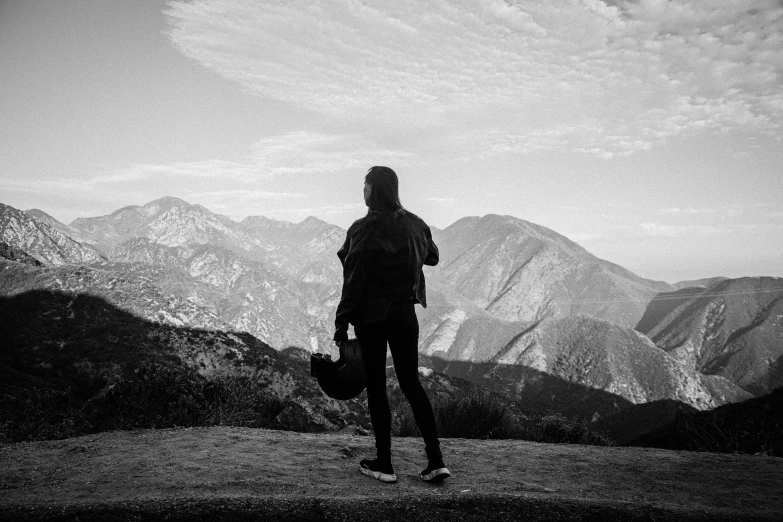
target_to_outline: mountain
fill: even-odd
[[[172,197],[165,197],[141,206],[130,206],[122,208],[107,216],[76,219],[69,225],[77,230],[92,243],[107,251],[129,239],[145,237],[165,246],[182,246],[190,244],[211,244],[233,248],[243,251],[246,238],[234,232],[225,222],[230,220],[222,216],[215,215],[200,205],[192,205],[180,199]]]
[[[8,297],[0,297],[0,320],[5,327],[0,333],[0,392],[14,396],[36,388],[55,390],[69,394],[72,402],[78,405],[101,398],[120,377],[132,378],[134,371],[144,363],[154,362],[176,368],[192,368],[204,376],[245,377],[262,389],[283,398],[293,399],[312,416],[321,419],[323,428],[338,428],[348,422],[368,423],[363,397],[347,401],[336,401],[325,396],[309,373],[309,362],[275,350],[248,333],[175,326],[169,321],[151,321],[117,307],[102,298],[87,293],[35,290]],[[330,418],[334,423],[322,421]]]
[[[206,377],[245,377],[262,390],[289,400],[279,417],[280,427],[295,427],[314,422],[317,429],[338,429],[350,423],[369,425],[364,395],[348,401],[337,401],[325,396],[310,373],[309,352],[296,348],[276,350],[247,332],[233,330],[208,312],[183,299],[163,293],[141,273],[132,272],[120,277],[111,271],[110,263],[88,266],[71,265],[58,267],[31,266],[23,262],[0,259],[0,373],[0,398],[25,397],[30,390],[53,390],[66,394],[70,405],[78,409],[105,396],[120,378],[133,378],[134,370],[150,362],[176,369],[191,369]],[[467,382],[423,371],[422,382],[434,397],[461,395],[474,386]],[[399,385],[394,377],[388,383],[393,395],[399,395]]]
[[[491,215],[461,219],[443,230],[432,229],[442,257],[438,267],[425,267],[429,308],[419,308],[421,364],[456,377],[469,379],[512,396],[528,408],[552,409],[588,419],[606,416],[633,404],[670,399],[701,410],[750,397],[772,387],[780,378],[779,338],[783,329],[779,323],[777,301],[762,301],[741,312],[756,297],[725,301],[727,324],[722,348],[710,346],[707,358],[684,358],[682,346],[700,343],[699,304],[710,292],[730,296],[714,289],[742,281],[719,278],[669,284],[642,278],[589,252],[551,229],[508,216]],[[292,346],[337,355],[331,337],[342,281],[340,264],[335,254],[345,237],[346,231],[312,217],[293,224],[253,215],[239,222],[176,198],[163,198],[141,206],[126,207],[107,216],[77,219],[68,226],[111,259],[63,266],[61,270],[4,269],[0,288],[6,296],[40,288],[98,295],[119,308],[143,318],[176,327],[197,327],[220,331],[247,332],[280,351]],[[14,246],[28,244],[24,233]],[[26,213],[27,218],[55,230],[37,219]],[[44,212],[30,211],[44,220]]]
[[[646,325],[645,333],[654,343],[680,362],[682,367],[696,370],[705,375],[724,377],[755,395],[766,393],[783,385],[783,278],[755,277],[719,281],[708,288],[690,295],[653,325]]]
[[[29,255],[25,252],[4,242],[0,242],[0,258],[11,261],[15,261],[35,266],[41,266],[42,264],[40,261]]]
[[[441,250],[441,261],[433,272],[433,280],[460,294],[498,318],[515,321],[538,322],[546,318],[556,319],[574,315],[587,315],[632,328],[643,315],[648,302],[659,292],[674,290],[669,284],[643,279],[616,265],[597,258],[575,243],[549,229],[510,216],[488,215],[481,218],[471,217],[459,220],[433,237]]]
[[[599,418],[590,425],[592,429],[605,434],[618,444],[625,445],[646,435],[665,428],[676,421],[677,417],[685,413],[693,414],[699,410],[675,400],[664,399],[655,401],[633,405],[609,416]]]
[[[634,330],[586,316],[572,316],[547,321],[525,330],[513,338],[490,358],[481,363],[465,364],[464,359],[442,359],[432,367],[447,374],[482,382],[525,403],[525,395],[531,392],[529,386],[538,386],[542,374],[564,381],[557,386],[563,388],[566,382],[585,389],[601,390],[612,396],[611,401],[602,395],[597,396],[598,401],[578,400],[578,410],[563,401],[574,401],[571,391],[556,393],[554,389],[538,391],[549,399],[559,412],[565,410],[588,419],[613,413],[617,407],[665,399],[673,399],[699,409],[711,409],[721,404],[749,398],[750,394],[724,377],[702,374],[694,369],[682,366],[679,361]]]
[[[226,323],[222,321],[211,311],[188,300],[166,292],[142,276],[137,276],[130,272],[123,271],[119,273],[111,269],[111,263],[100,263],[89,265],[66,265],[50,267],[36,267],[25,264],[0,261],[0,296],[10,297],[33,291],[66,292],[74,296],[87,295],[101,298],[118,309],[148,321],[175,326],[185,326],[210,330],[232,330]]]
[[[293,280],[284,273],[263,263],[245,258],[228,249],[211,245],[167,246],[152,242],[149,238],[137,238],[122,243],[110,251],[116,270],[147,271],[156,284],[170,292],[205,306],[233,328],[250,333],[281,349],[293,345],[307,347],[314,351],[331,344],[330,319],[329,315],[333,308],[328,303],[335,300],[334,289],[323,289],[322,285],[304,283]]]
[[[274,220],[258,216],[251,216],[238,223],[224,216],[214,214],[200,205],[192,205],[178,198],[165,197],[141,206],[125,207],[107,216],[77,219],[70,225],[91,242],[108,252],[127,241],[142,238],[149,239],[151,243],[171,247],[184,247],[207,244],[233,251],[245,258],[265,263],[294,278],[307,282],[331,283],[342,274],[335,253],[344,239],[345,230],[312,217],[296,224]]]
[[[312,217],[307,218],[298,224],[269,219],[261,216],[249,216],[239,223],[238,228],[254,241],[256,250],[260,249],[258,256],[272,266],[303,282],[312,282],[330,285],[336,283],[342,276],[341,266],[335,254],[345,239],[345,230]]]
[[[79,230],[63,223],[40,209],[31,209],[24,211],[29,215],[41,222],[46,224],[53,228],[62,234],[82,244],[89,243],[82,235]]]
[[[37,219],[32,215],[4,204],[0,203],[0,240],[27,253],[45,264],[58,265],[69,263],[84,263],[104,259],[103,255],[93,247],[80,243],[46,223]]]
[[[724,405],[709,411],[691,411],[687,409],[679,409],[674,417],[667,423],[637,437],[631,441],[629,445],[681,450],[738,453],[783,457],[783,386],[767,394],[740,402]]]

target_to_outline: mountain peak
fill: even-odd
[[[152,215],[169,210],[173,208],[188,209],[196,207],[200,210],[210,213],[207,209],[198,205],[193,205],[179,198],[170,196],[166,196],[150,202],[141,207],[146,214],[151,216]]]
[[[64,224],[52,216],[45,212],[39,209],[30,209],[25,211],[26,213],[43,222],[51,225],[58,224],[64,227]]]

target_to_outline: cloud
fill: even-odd
[[[129,183],[152,179],[206,180],[210,179],[229,180],[251,183],[270,179],[277,176],[308,174],[324,174],[366,168],[375,164],[405,164],[412,154],[402,151],[394,151],[380,146],[369,139],[355,134],[344,134],[328,135],[317,132],[298,131],[263,138],[253,144],[245,162],[228,161],[220,159],[162,164],[135,164],[115,172],[91,177],[89,183],[93,185],[105,185]]]
[[[424,198],[424,201],[427,201],[435,203],[447,205],[451,205],[455,204],[458,200],[457,198],[447,197],[448,198],[431,197],[429,198]]]
[[[331,205],[317,206],[313,207],[297,208],[270,209],[266,211],[271,215],[291,215],[303,217],[311,215],[338,215],[347,214],[354,215],[362,211],[366,210],[366,205],[357,203],[348,203],[350,204]]]
[[[261,95],[348,121],[373,121],[379,129],[402,131],[416,127],[443,131],[469,145],[466,154],[503,155],[566,150],[609,159],[647,149],[673,136],[740,129],[780,136],[783,117],[783,93],[780,88],[783,69],[783,8],[774,0],[724,2],[641,0],[635,2],[567,1],[444,0],[428,3],[426,9],[414,2],[335,0],[300,3],[245,0],[218,0],[211,2],[171,2],[166,12],[171,41],[182,54]]]
[[[248,215],[255,215],[260,214],[272,204],[282,202],[289,202],[307,198],[308,194],[298,193],[259,191],[244,189],[237,190],[226,190],[188,193],[181,196],[186,200],[192,203],[198,203],[214,212],[228,215],[235,218],[240,219]]]
[[[121,169],[113,173],[98,175],[89,179],[89,183],[95,185],[107,185],[141,181],[156,178],[206,179],[210,178],[244,180],[248,181],[271,178],[271,174],[263,169],[258,165],[251,163],[243,163],[221,160],[213,160],[186,162],[177,162],[166,164],[135,164]]]

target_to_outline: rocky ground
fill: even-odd
[[[521,441],[449,439],[443,441],[444,456],[454,476],[441,485],[421,483],[417,475],[425,460],[420,439],[394,439],[395,469],[400,481],[393,485],[383,484],[358,473],[358,460],[372,453],[373,437],[348,434],[313,434],[242,428],[192,428],[104,433],[64,440],[1,445],[0,452],[0,520],[374,520],[639,520],[783,520],[783,458],[668,451],[663,450],[542,444]]]

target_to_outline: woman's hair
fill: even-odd
[[[398,190],[398,178],[395,172],[391,168],[383,166],[374,166],[369,169],[364,181],[371,185],[371,192],[369,197],[368,206],[371,211],[392,211],[404,208],[400,202]]]

